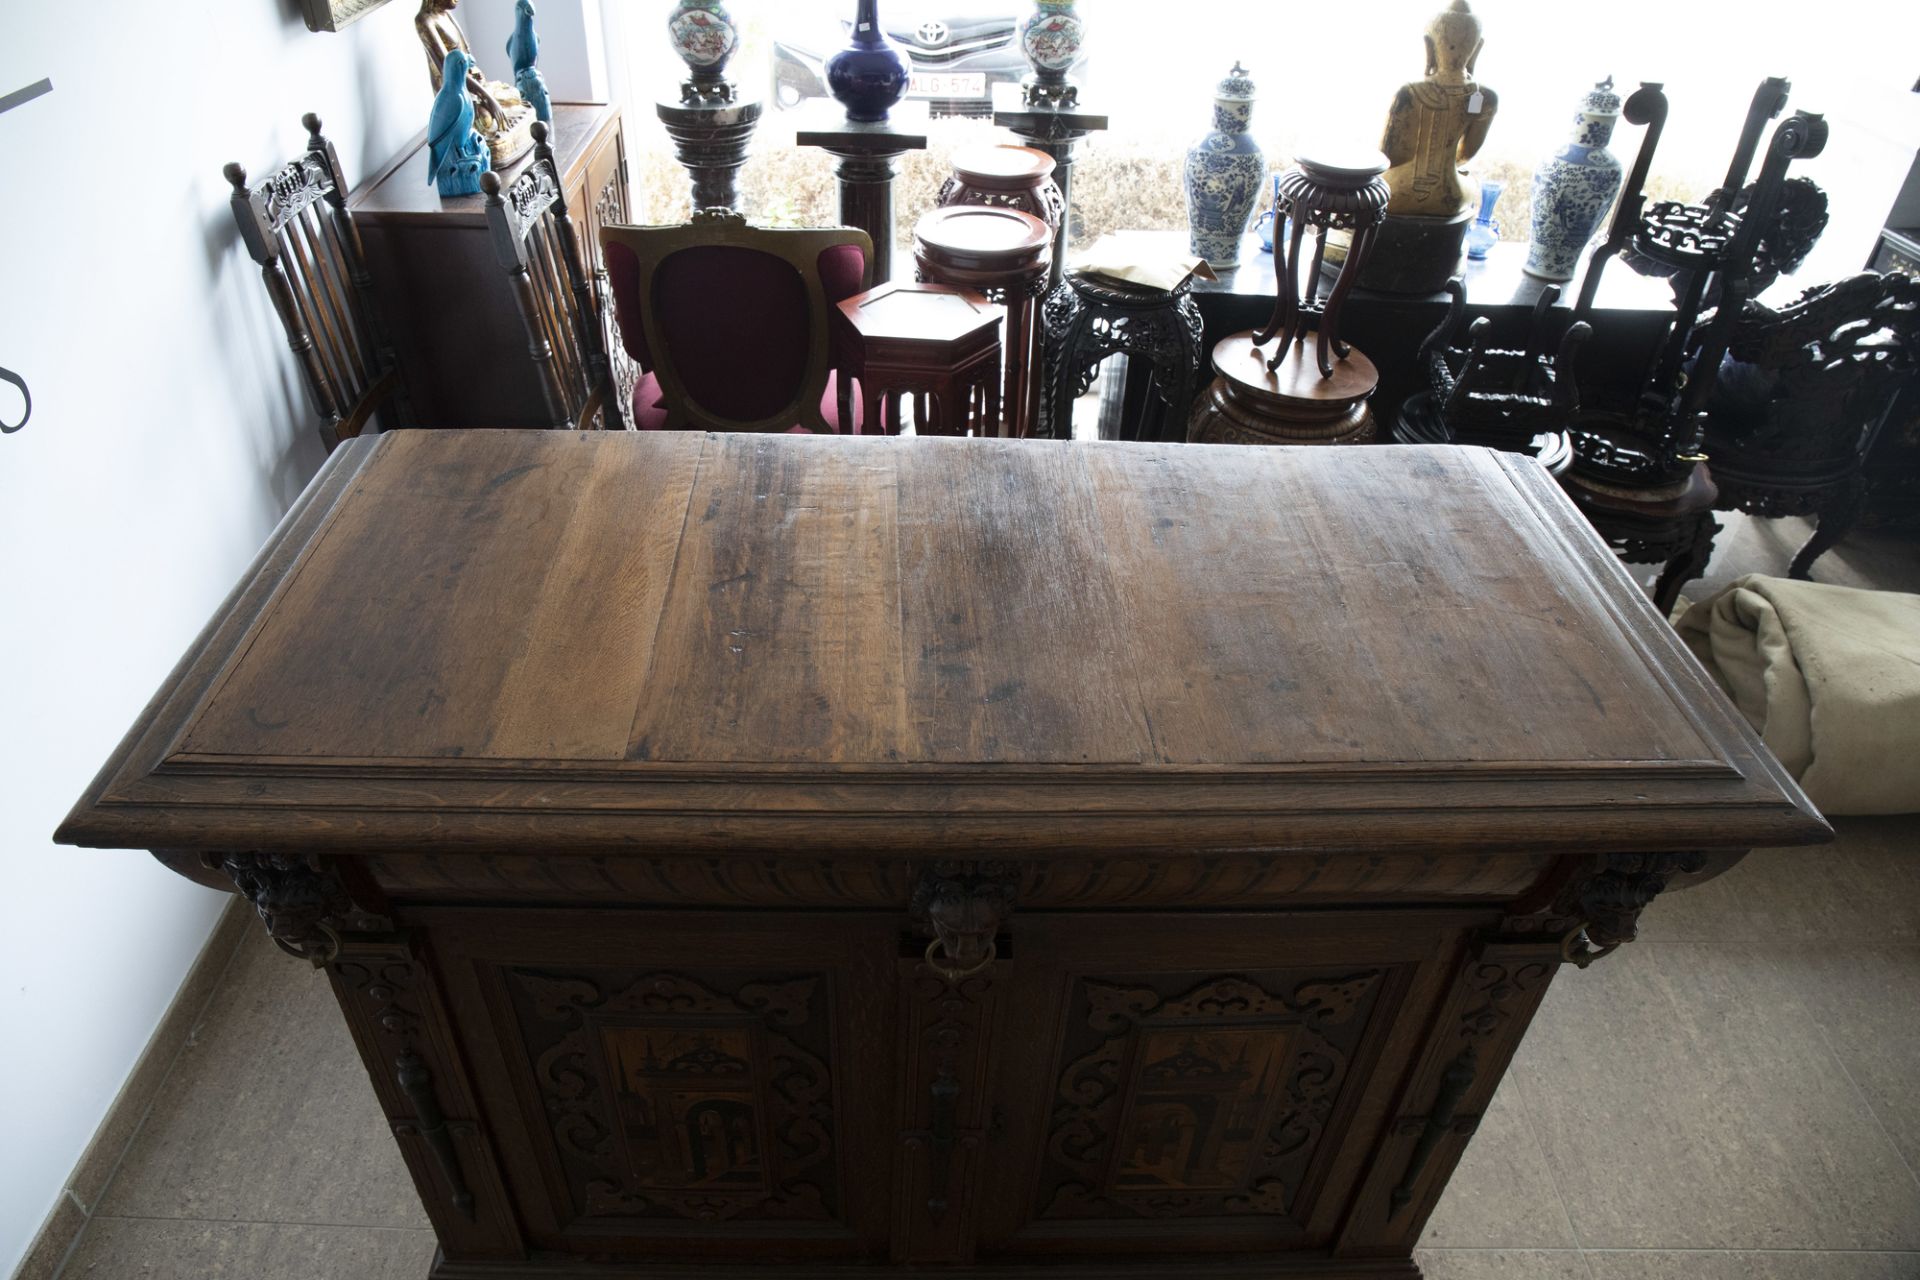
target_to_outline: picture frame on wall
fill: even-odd
[[[301,0],[303,15],[309,30],[317,32],[337,32],[384,5],[389,0]]]

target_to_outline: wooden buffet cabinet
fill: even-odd
[[[442,197],[427,177],[424,132],[350,195],[348,205],[361,237],[376,297],[406,377],[411,426],[543,428],[552,424],[508,276],[495,257],[482,195]],[[601,224],[629,222],[628,169],[619,107],[595,103],[555,103],[552,140],[565,200],[590,272],[603,279],[598,231]],[[608,350],[625,357],[606,306]],[[508,183],[531,161],[531,151],[501,174]],[[567,296],[569,285],[561,279],[557,296]]]
[[[441,1244],[437,1280],[780,1274],[814,1277],[917,1267],[960,1275],[1418,1277],[1410,1251],[1555,973],[1626,942],[1655,894],[1722,871],[1749,845],[1818,842],[1828,829],[1534,462],[1473,449],[1316,449],[657,433],[410,432],[348,442],[330,461],[60,831],[69,844],[149,847],[179,872],[243,892],[282,947],[325,968]]]

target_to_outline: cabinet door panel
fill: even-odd
[[[1021,981],[1008,987],[999,1083],[1006,1176],[989,1189],[979,1252],[1036,1255],[1060,1250],[1179,1251],[1326,1247],[1358,1168],[1351,1149],[1379,1127],[1437,996],[1439,977],[1473,917],[1457,911],[1198,916],[1015,917],[1013,933]]]
[[[871,917],[751,917],[633,912],[445,912],[424,914],[481,1073],[490,1116],[509,1151],[517,1198],[533,1243],[576,1253],[865,1257],[885,1254],[885,1186],[871,1171],[884,1168],[891,1147],[869,1093],[891,1086],[893,964],[899,931]]]

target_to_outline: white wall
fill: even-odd
[[[552,97],[556,101],[607,101],[609,92],[600,0],[534,0],[536,29],[540,45],[539,65]],[[512,82],[512,64],[504,50],[513,26],[515,11],[514,0],[464,0],[455,13],[483,71],[491,79]],[[656,0],[611,0],[614,5],[658,8],[664,21],[665,8]]]
[[[11,1273],[206,937],[223,899],[162,870],[145,855],[55,848],[52,830],[322,459],[310,407],[253,265],[238,244],[220,166],[237,159],[257,174],[303,147],[302,112],[320,112],[352,178],[388,157],[423,126],[431,99],[408,0],[395,0],[341,34],[309,34],[293,0],[206,0],[190,5],[137,0],[0,0],[0,94],[50,76],[54,92],[0,117],[0,364],[25,376],[35,403],[26,428],[0,438],[0,624],[6,673],[0,680],[0,1275]],[[0,383],[0,422],[18,418],[14,389]]]

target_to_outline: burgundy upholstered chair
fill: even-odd
[[[858,432],[860,404],[849,383],[857,370],[857,350],[835,304],[868,288],[871,240],[856,229],[756,229],[731,210],[704,210],[687,225],[670,227],[602,226],[600,233],[622,343],[644,372],[634,392],[633,421],[640,429]]]

